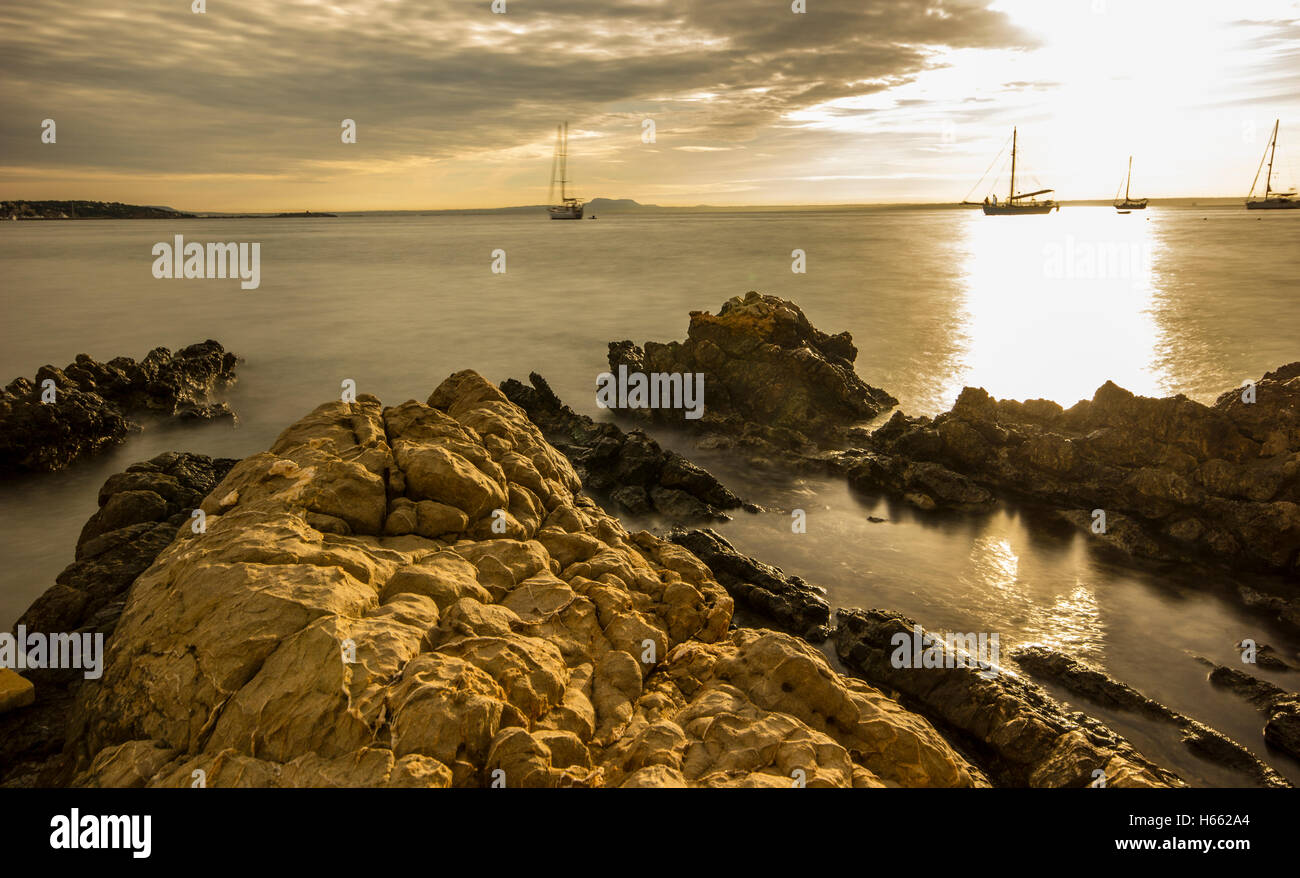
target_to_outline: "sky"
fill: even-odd
[[[194,13],[190,0],[3,0],[0,20],[0,199],[110,200],[202,211],[455,209],[546,203],[557,122],[570,125],[570,174],[577,194],[678,206],[950,202],[1006,189],[998,157],[1016,125],[1026,185],[1053,187],[1061,199],[1113,197],[1133,154],[1135,197],[1245,196],[1277,118],[1282,119],[1276,188],[1300,184],[1300,0],[803,0],[506,0],[500,14],[489,0],[206,0],[206,12]],[[343,119],[356,123],[356,143],[341,140]],[[41,142],[45,119],[55,121],[55,143]]]

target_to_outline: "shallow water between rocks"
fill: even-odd
[[[603,213],[597,222],[553,223],[534,215],[390,215],[326,218],[10,223],[0,227],[5,322],[0,349],[0,380],[33,375],[40,364],[66,365],[81,351],[101,360],[214,338],[245,359],[227,395],[240,425],[157,423],[124,445],[63,472],[0,483],[0,525],[5,551],[0,577],[0,625],[7,629],[67,563],[105,477],[169,449],[240,458],[266,448],[285,426],[339,393],[344,378],[389,404],[423,398],[450,372],[472,367],[496,382],[537,370],[574,409],[599,417],[593,390],[610,342],[683,339],[691,309],[716,311],[726,298],[753,289],[793,299],[824,332],[852,331],[860,376],[898,397],[905,413],[932,415],[947,409],[964,385],[983,386],[997,398],[1050,398],[1069,406],[1108,379],[1143,395],[1183,393],[1202,401],[1300,356],[1299,286],[1289,254],[1300,240],[1300,215],[1254,216],[1239,207],[1158,207],[1121,217],[1107,207],[1070,207],[1047,217],[986,218],[976,211],[891,208]],[[1099,553],[1085,536],[1050,526],[1043,510],[1007,506],[985,515],[921,513],[886,500],[855,495],[841,480],[759,470],[737,455],[695,449],[680,435],[656,433],[745,497],[775,511],[738,516],[717,528],[741,550],[827,588],[832,606],[883,607],[906,613],[931,630],[999,633],[1004,662],[1017,644],[1043,642],[1089,661],[1153,698],[1230,735],[1298,784],[1300,764],[1264,746],[1261,716],[1240,698],[1210,686],[1197,655],[1240,668],[1234,643],[1247,636],[1296,657],[1300,635],[1241,605],[1231,585],[1251,580],[1264,589],[1296,588],[1276,578],[1138,564]],[[261,286],[245,292],[236,280],[155,280],[150,273],[152,245],[178,234],[192,241],[261,242]],[[1171,730],[1141,718],[1093,707],[1048,686],[1054,695],[1110,723],[1141,750],[1197,785],[1242,785],[1248,779],[1190,755]],[[1291,690],[1300,687],[1300,675],[1245,669]],[[793,508],[807,511],[807,533],[791,533]],[[795,248],[806,252],[806,274],[790,271]],[[494,249],[507,253],[506,273],[491,273]]]

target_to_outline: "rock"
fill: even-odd
[[[895,636],[911,645],[915,621],[884,610],[838,610],[836,616],[835,644],[840,661],[871,683],[900,693],[905,703],[961,737],[961,743],[983,758],[979,762],[996,783],[1013,786],[1054,787],[1084,787],[1092,784],[1101,770],[1108,786],[1174,787],[1186,786],[1176,775],[1144,758],[1131,744],[1099,721],[1079,713],[1070,714],[1041,689],[1000,667],[994,674],[954,662],[955,667],[894,667]]]
[[[110,643],[132,582],[145,571],[182,528],[188,532],[196,522],[191,514],[236,461],[169,451],[108,478],[98,493],[99,510],[86,522],[76,548],[76,560],[59,574],[54,585],[34,601],[16,622],[32,633],[102,633]],[[16,777],[45,786],[57,782],[57,773],[67,767],[57,757],[63,746],[67,717],[76,693],[85,683],[82,671],[75,669],[30,669],[27,673],[37,687],[35,704],[20,716],[0,719],[0,784],[7,784]]]
[[[1273,671],[1284,672],[1297,670],[1297,666],[1283,657],[1279,651],[1270,645],[1261,643],[1254,645],[1255,653],[1255,663],[1260,667]],[[1244,642],[1239,642],[1234,646],[1239,649],[1245,649]]]
[[[716,316],[702,311],[691,312],[686,342],[648,343],[641,349],[629,341],[612,342],[609,347],[609,365],[614,374],[624,365],[631,372],[658,373],[704,373],[704,413],[700,419],[686,419],[680,409],[625,409],[628,414],[710,435],[713,445],[749,445],[776,451],[801,451],[834,447],[845,442],[849,430],[898,403],[891,395],[862,381],[852,367],[857,351],[848,332],[832,336],[815,328],[795,303],[753,291],[725,302]]]
[[[1300,759],[1300,694],[1286,690],[1238,670],[1220,665],[1198,656],[1200,661],[1212,668],[1208,678],[1214,684],[1227,689],[1244,698],[1257,708],[1267,719],[1263,732],[1265,742]]]
[[[858,449],[830,460],[858,489],[929,498],[938,507],[983,507],[996,495],[1056,506],[1072,521],[1091,530],[1093,510],[1103,509],[1107,517],[1106,542],[1134,555],[1187,562],[1203,557],[1274,572],[1300,573],[1300,362],[1268,373],[1254,386],[1254,402],[1243,402],[1241,389],[1226,393],[1211,407],[1180,396],[1158,399],[1137,396],[1107,381],[1094,396],[1067,409],[1046,400],[997,401],[978,388],[965,388],[950,411],[931,420],[896,414]]]
[[[132,586],[108,648],[102,680],[81,686],[71,709],[59,782],[85,786],[189,786],[200,769],[208,786],[985,786],[988,781],[927,721],[868,684],[835,673],[822,654],[795,637],[763,629],[729,630],[734,602],[703,562],[684,548],[643,531],[632,535],[586,496],[574,470],[518,407],[476,373],[460,372],[443,381],[426,403],[383,408],[372,398],[323,405],[284,432],[272,449],[238,462],[205,497],[206,531],[183,528]],[[396,510],[432,501],[477,516],[487,495],[518,498],[527,489],[537,520],[511,515],[520,532],[502,535],[472,522],[464,535],[385,534]],[[358,515],[372,531],[345,534],[313,527],[318,499],[361,490],[370,479],[340,462],[351,462],[408,494],[388,498],[382,516]],[[407,479],[402,462],[448,461],[458,455],[447,479]]]
[[[1131,687],[1110,677],[1102,671],[1049,647],[1034,645],[1015,650],[1013,656],[1019,665],[1035,677],[1051,681],[1071,692],[1102,706],[1142,714],[1173,726],[1182,732],[1182,743],[1202,757],[1224,766],[1250,774],[1260,786],[1268,788],[1288,788],[1292,785],[1240,744],[1220,732],[1154,701]]]
[[[711,529],[685,531],[675,531],[668,537],[671,541],[690,550],[692,554],[704,562],[717,580],[739,604],[780,629],[819,643],[829,636],[830,609],[824,589],[811,585],[798,576],[791,576],[779,569],[739,553],[730,542]]]
[[[213,391],[232,382],[237,358],[212,339],[184,348],[173,355],[167,348],[156,348],[139,362],[121,356],[103,364],[82,353],[63,371],[48,365],[38,371],[34,382],[18,377],[0,392],[0,472],[60,470],[81,456],[93,454],[124,441],[128,434],[141,428],[133,418],[152,414],[193,419],[234,418],[226,403],[211,401]],[[55,392],[54,402],[42,402],[44,381],[53,381]]]
[[[210,420],[235,416],[224,402],[212,402],[212,392],[234,381],[235,355],[227,353],[220,344],[209,339],[176,352],[158,346],[139,362],[121,355],[103,364],[82,353],[65,370],[46,365],[38,370],[35,381],[16,379],[0,392],[0,472],[29,471],[50,472],[59,470],[83,455],[94,454],[125,441],[127,434],[141,429],[134,419],[149,415],[163,415],[177,418]],[[49,379],[55,387],[55,402],[43,403],[43,383]]]
[[[677,523],[730,519],[725,511],[742,507],[742,500],[706,471],[675,452],[666,450],[640,430],[625,433],[613,423],[598,423],[562,404],[539,374],[530,373],[531,388],[511,379],[500,387],[508,399],[523,409],[540,428],[548,441],[568,458],[588,491],[635,515],[661,515]]]
[[[0,715],[32,704],[35,700],[35,690],[32,683],[10,668],[0,668]]]

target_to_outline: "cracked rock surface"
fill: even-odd
[[[101,682],[80,690],[68,733],[78,786],[189,786],[200,769],[208,786],[513,786],[792,786],[984,786],[989,782],[925,720],[869,684],[837,674],[819,652],[793,636],[761,629],[731,630],[732,599],[700,560],[683,548],[645,532],[632,534],[585,496],[572,466],[500,390],[471,371],[444,380],[428,400],[385,408],[374,397],[324,404],[285,431],[269,450],[238,462],[204,500],[205,534],[185,527],[132,587],[111,640]]]

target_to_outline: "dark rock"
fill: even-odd
[[[1131,554],[1180,562],[1205,557],[1270,571],[1300,573],[1300,362],[1266,374],[1254,387],[1254,402],[1243,402],[1241,389],[1225,393],[1211,408],[1181,396],[1158,399],[1137,396],[1109,382],[1068,410],[1050,401],[995,401],[983,389],[965,388],[950,411],[931,420],[895,414],[861,449],[840,456],[831,464],[860,489],[929,498],[939,507],[976,508],[998,495],[1059,507],[1074,524],[1090,528],[1095,508],[1107,512],[1107,541]]]
[[[185,453],[167,452],[108,478],[99,492],[101,508],[86,524],[77,545],[76,560],[59,574],[54,585],[35,600],[17,621],[30,633],[103,633],[107,642],[116,627],[129,587],[154,561],[236,461]],[[35,684],[36,702],[29,707],[0,715],[0,785],[49,785],[65,767],[58,756],[63,746],[65,715],[85,677],[80,669],[27,669],[23,674]]]
[[[210,420],[234,417],[227,404],[210,399],[214,390],[233,381],[236,358],[217,342],[210,340],[184,348],[173,355],[167,348],[156,348],[139,362],[121,356],[103,364],[82,353],[64,371],[48,365],[37,371],[35,382],[19,377],[0,392],[0,472],[60,470],[82,455],[91,455],[123,441],[130,432],[141,429],[133,417],[151,415]],[[54,402],[42,403],[42,383],[50,379],[56,390]]]
[[[1247,700],[1267,718],[1263,732],[1264,738],[1267,743],[1300,759],[1300,694],[1291,692],[1238,670],[1220,665],[1203,658],[1198,659],[1212,668],[1208,679],[1214,684],[1230,690]]]
[[[1271,788],[1289,788],[1291,784],[1238,743],[1222,733],[1149,698],[1131,687],[1072,657],[1045,646],[1036,645],[1019,648],[1013,654],[1016,662],[1033,676],[1053,682],[1073,693],[1102,706],[1141,714],[1174,726],[1182,732],[1182,743],[1201,757],[1230,768],[1251,774],[1261,786]]]
[[[677,522],[729,520],[724,510],[741,508],[742,500],[703,469],[677,453],[665,449],[639,429],[628,433],[611,423],[599,423],[563,404],[540,375],[530,372],[531,388],[511,378],[500,385],[509,400],[522,408],[543,433],[547,441],[567,457],[590,493],[611,500],[626,512],[639,515],[658,514]]]
[[[898,403],[893,396],[860,380],[852,366],[857,353],[848,332],[832,336],[814,328],[795,303],[752,291],[726,301],[716,316],[701,311],[691,312],[687,341],[662,344],[648,341],[642,349],[628,340],[609,343],[609,365],[616,374],[620,365],[634,373],[704,373],[704,417],[687,420],[679,409],[626,409],[626,413],[661,423],[672,423],[712,437],[712,445],[751,445],[789,451],[825,449],[847,442],[850,430]]]
[[[1292,699],[1278,703],[1266,723],[1263,734],[1266,742],[1295,756],[1300,758],[1300,699]]]
[[[1278,650],[1267,644],[1255,644],[1255,662],[1258,666],[1269,670],[1283,672],[1297,670],[1296,666],[1282,657]],[[1240,649],[1244,648],[1243,643],[1239,643],[1235,646]]]
[[[814,643],[820,643],[829,636],[830,607],[823,588],[809,584],[800,577],[786,574],[780,569],[744,555],[737,551],[731,543],[711,529],[675,531],[668,537],[671,541],[688,549],[710,568],[718,582],[745,608],[787,632],[801,636]]]
[[[1085,787],[1096,781],[1098,771],[1104,772],[1106,786],[1185,786],[1175,774],[1147,760],[1127,741],[1104,724],[1079,712],[1071,713],[1034,684],[1001,670],[995,673],[955,662],[955,667],[895,667],[891,659],[897,649],[896,635],[910,645],[916,623],[899,614],[881,610],[839,610],[836,615],[835,644],[840,661],[872,684],[899,692],[905,705],[925,715],[940,728],[961,742],[995,781],[1008,786],[1057,787]]]

